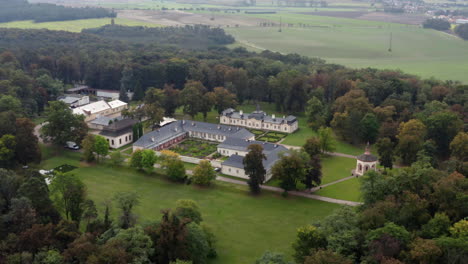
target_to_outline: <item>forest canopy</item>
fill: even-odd
[[[36,22],[60,21],[95,18],[112,17],[116,17],[116,14],[112,11],[102,8],[91,7],[79,8],[66,7],[53,4],[43,3],[31,4],[26,0],[0,0],[0,23],[12,21],[25,20],[33,20]]]

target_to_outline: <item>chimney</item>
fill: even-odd
[[[195,124],[196,123],[192,122],[192,126],[195,126]]]
[[[242,117],[243,114],[243,110],[240,110],[240,114]]]
[[[272,117],[272,119],[275,119],[275,114],[273,114]]]
[[[155,138],[153,137],[151,137],[151,141],[154,142],[155,140]]]
[[[283,117],[284,120],[286,118],[284,114]]]
[[[185,125],[185,120],[182,120],[182,124]]]
[[[221,129],[221,126],[219,124],[217,128],[220,129]]]

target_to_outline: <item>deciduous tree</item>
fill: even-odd
[[[248,147],[248,152],[244,158],[243,162],[245,174],[249,176],[248,182],[251,193],[256,194],[260,194],[260,186],[265,180],[266,171],[263,165],[263,161],[266,157],[263,152],[263,147],[257,144],[253,144]]]
[[[83,211],[83,204],[86,198],[86,188],[82,181],[78,177],[74,175],[69,173],[65,173],[65,174],[57,172],[50,186],[53,199],[58,209],[62,211],[65,216],[67,220],[75,221],[79,223],[81,219]]]
[[[191,178],[192,182],[199,185],[203,185],[208,186],[210,185],[212,181],[216,179],[216,173],[210,162],[206,160],[202,160],[193,170],[193,174]]]
[[[136,215],[133,214],[133,210],[135,206],[139,205],[140,201],[139,195],[135,192],[119,192],[113,197],[117,204],[117,207],[121,210],[121,214],[119,218],[119,226],[124,229],[127,229],[134,226],[136,222]]]
[[[379,161],[382,166],[387,169],[388,168],[389,169],[393,168],[393,159],[394,159],[393,155],[393,151],[394,145],[390,139],[388,138],[382,138],[377,141],[376,147],[377,145],[377,151],[379,155]]]
[[[304,159],[298,151],[291,150],[286,154],[281,156],[280,160],[276,162],[272,169],[272,174],[274,178],[280,180],[280,186],[286,193],[290,190],[294,190],[299,182],[303,181],[305,177],[306,173],[306,167]]]
[[[109,142],[104,137],[97,135],[96,135],[94,139],[94,150],[97,155],[97,161],[99,162],[101,157],[106,157],[109,152]]]

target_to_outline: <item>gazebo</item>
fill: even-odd
[[[371,154],[369,144],[369,142],[366,147],[365,152],[357,157],[357,164],[353,174],[357,176],[361,176],[367,172],[367,171],[372,170],[377,171],[378,157],[375,156]]]

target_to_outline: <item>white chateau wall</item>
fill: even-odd
[[[233,125],[256,129],[265,130],[287,133],[291,133],[298,129],[298,123],[297,121],[291,124],[292,125],[286,124],[276,124],[264,122],[260,121],[262,120],[253,119],[249,119],[245,120],[241,119],[236,119],[225,116],[221,116],[220,121],[221,124]]]
[[[217,150],[218,153],[224,156],[229,156],[227,157],[234,155],[246,156],[247,154],[247,152],[245,151],[234,150],[226,148],[222,148],[218,147]]]

